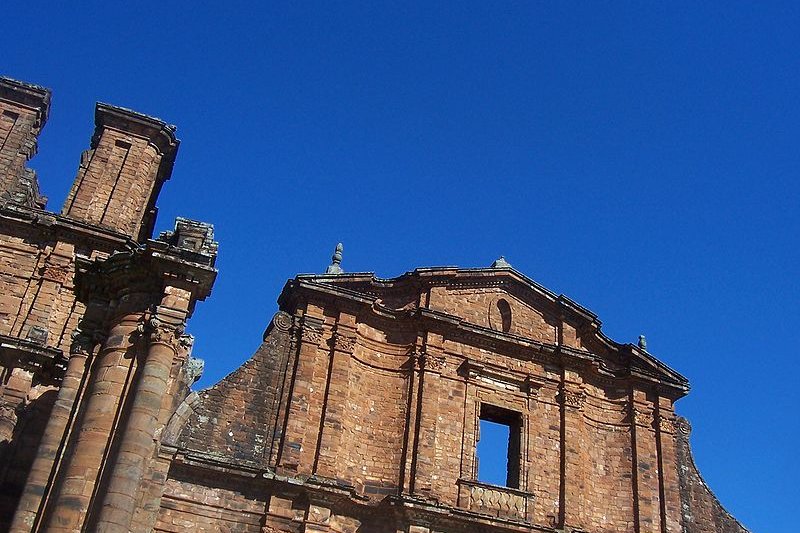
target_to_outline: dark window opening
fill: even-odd
[[[510,305],[505,299],[501,299],[497,301],[497,307],[501,317],[501,324],[502,332],[507,333],[511,330],[511,323],[512,315]]]
[[[521,418],[520,413],[487,404],[482,404],[480,410],[480,420],[478,440],[476,449],[477,479],[481,482],[512,488],[519,488],[520,474],[520,466]]]

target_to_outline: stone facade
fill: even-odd
[[[689,392],[688,381],[637,345],[617,343],[603,335],[598,318],[582,306],[537,284],[501,261],[486,269],[425,268],[391,279],[340,272],[341,249],[327,275],[298,276],[286,284],[260,347],[248,362],[208,390],[189,391],[203,364],[190,356],[192,338],[184,330],[197,302],[209,295],[215,276],[216,244],[208,224],[178,218],[174,230],[152,239],[156,197],[170,173],[178,146],[174,128],[157,119],[105,104],[96,105],[96,130],[60,216],[47,211],[33,172],[26,168],[50,109],[48,90],[0,78],[0,327],[0,530],[31,531],[432,532],[746,532],[721,506],[697,473],[688,444],[689,424],[674,414],[674,403]],[[479,480],[477,450],[482,420],[508,426],[508,481],[503,487]]]

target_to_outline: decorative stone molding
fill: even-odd
[[[523,390],[530,396],[534,397],[538,397],[541,388],[544,382],[530,375],[525,378]]]
[[[580,410],[582,410],[586,399],[585,395],[582,391],[578,391],[562,390],[560,394],[560,400],[565,406]]]
[[[140,329],[149,334],[149,339],[151,344],[161,344],[171,347],[177,354],[180,349],[185,349],[191,346],[190,336],[184,335],[184,324],[173,325],[162,322],[157,316],[152,316],[145,324],[140,325]]]
[[[309,323],[304,323],[301,332],[301,341],[312,344],[319,344],[322,339],[322,330],[321,326],[317,326]]]
[[[492,515],[509,518],[523,519],[526,517],[528,500],[532,498],[531,494],[515,489],[491,485],[474,481],[460,480],[459,484],[468,490],[468,496],[467,505],[469,510]]]
[[[287,313],[283,311],[278,311],[274,316],[272,321],[276,329],[286,332],[290,330],[293,324],[292,316]]]
[[[633,406],[631,410],[632,414],[632,418],[635,425],[645,427],[652,427],[654,420],[654,414],[650,411],[634,407]]]
[[[665,417],[659,417],[659,430],[664,433],[675,434],[675,422],[673,419]]]
[[[675,426],[678,432],[686,438],[690,435],[691,431],[691,425],[687,419],[682,417],[677,417],[675,422]]]
[[[418,366],[420,370],[427,370],[437,372],[441,372],[446,366],[446,358],[443,356],[432,355],[424,351],[418,354],[416,360]]]
[[[354,350],[356,342],[356,338],[345,335],[340,333],[336,333],[333,338],[333,346],[336,350],[348,353],[352,353]]]
[[[70,272],[69,266],[64,266],[48,265],[43,268],[42,277],[46,280],[58,283],[63,284],[68,280]]]

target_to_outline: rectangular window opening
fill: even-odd
[[[476,448],[477,478],[479,482],[519,489],[520,469],[521,417],[520,413],[488,404],[481,404],[480,412],[478,444]]]

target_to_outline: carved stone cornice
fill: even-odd
[[[76,295],[79,301],[86,302],[92,299],[101,299],[107,301],[123,301],[124,297],[135,294],[147,295],[147,304],[159,305],[165,285],[187,290],[191,295],[187,310],[190,315],[197,300],[204,300],[210,293],[218,271],[213,267],[216,256],[216,242],[205,242],[214,237],[205,234],[202,246],[187,238],[186,232],[194,236],[194,226],[179,218],[175,231],[166,233],[160,238],[127,250],[114,252],[106,258],[89,259],[80,257],[75,262],[75,277]]]
[[[98,102],[95,108],[95,133],[92,139],[92,147],[96,148],[100,132],[105,128],[111,128],[147,139],[153,146],[157,147],[165,162],[171,165],[174,160],[179,143],[175,135],[176,126],[170,125],[159,119],[152,117],[124,108]]]
[[[42,128],[47,119],[51,100],[51,90],[47,88],[13,79],[4,76],[0,76],[0,98],[8,100],[18,105],[26,107],[36,111],[37,119],[34,127],[38,129]]]
[[[9,368],[21,368],[35,374],[43,384],[56,384],[60,381],[66,368],[67,357],[59,349],[42,345],[33,341],[5,335],[0,335],[0,365]]]

